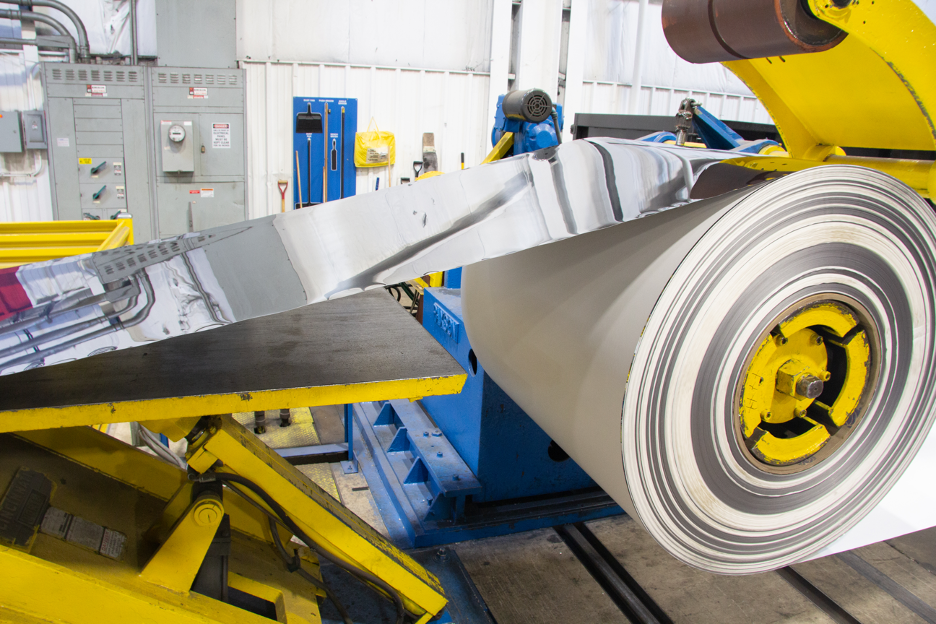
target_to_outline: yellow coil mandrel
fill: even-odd
[[[795,472],[804,469],[832,453],[848,436],[860,418],[862,409],[873,388],[873,337],[869,322],[851,306],[841,301],[827,299],[798,304],[784,314],[783,320],[775,325],[751,355],[738,392],[739,435],[755,464],[769,471]]]

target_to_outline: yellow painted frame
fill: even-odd
[[[13,266],[100,251],[134,243],[132,221],[131,217],[111,220],[60,221],[0,223],[0,269]]]
[[[936,150],[936,43],[936,27],[912,0],[860,1],[841,9],[826,0],[808,0],[815,15],[849,33],[840,45],[820,53],[735,61],[723,64],[747,84],[770,113],[795,164],[784,167],[776,162],[754,164],[754,158],[739,159],[731,163],[761,169],[776,166],[776,170],[796,170],[819,164],[852,164],[877,169],[899,178],[926,197],[936,196],[936,165],[932,161],[853,158],[846,155],[840,146],[929,151]]]
[[[459,374],[445,377],[420,378],[263,391],[253,392],[113,402],[97,404],[0,411],[0,433],[121,422],[142,422],[165,419],[168,414],[177,419],[238,412],[321,406],[394,399],[413,399],[430,396],[460,393],[468,374]],[[174,439],[182,437],[165,432]]]

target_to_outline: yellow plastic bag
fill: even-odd
[[[356,132],[355,139],[354,159],[356,167],[380,167],[395,164],[395,138],[392,132],[380,131],[372,117],[366,132]]]

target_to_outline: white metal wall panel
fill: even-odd
[[[346,97],[358,99],[358,131],[366,130],[372,116],[380,129],[394,132],[396,141],[396,163],[391,174],[393,185],[402,177],[413,177],[412,162],[422,159],[422,134],[433,131],[441,171],[454,171],[460,167],[460,153],[464,151],[467,166],[478,162],[489,152],[488,74],[391,67],[245,61],[247,97],[249,215],[253,218],[280,211],[280,198],[277,186],[278,179],[288,179],[293,184],[292,174],[294,167],[292,97]],[[374,190],[378,176],[382,188],[388,184],[387,168],[358,169],[356,190],[358,194]]]
[[[488,72],[490,64],[491,22],[493,0],[464,0],[441,2],[425,0],[238,0],[237,5],[237,58],[258,61],[290,60],[339,64],[366,65]]]
[[[52,220],[52,211],[48,169],[45,150],[29,150],[19,154],[0,154],[0,222]],[[20,51],[7,51],[0,54],[0,110],[25,110],[42,108],[43,95],[36,60],[27,60],[28,56],[35,56],[35,47],[30,52]]]

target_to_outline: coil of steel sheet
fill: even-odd
[[[584,236],[465,267],[463,306],[470,341],[483,368],[544,430],[675,557],[700,569],[729,574],[763,572],[805,559],[833,543],[873,509],[905,471],[932,427],[936,397],[936,219],[930,206],[908,187],[885,175],[855,167],[833,166],[812,169]]]
[[[790,55],[823,51],[838,45],[846,36],[842,30],[815,17],[801,0],[665,0],[662,9],[662,22],[666,39],[675,52],[685,60],[695,63],[721,62],[743,59]]]

